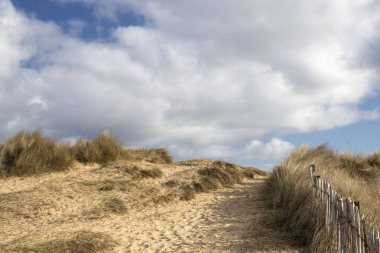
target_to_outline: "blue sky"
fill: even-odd
[[[154,146],[167,147],[178,160],[202,157],[221,159],[268,169],[300,144],[316,145],[326,143],[340,151],[367,153],[379,150],[380,129],[379,118],[380,99],[379,95],[380,51],[379,47],[380,5],[372,0],[352,1],[328,0],[314,1],[286,0],[279,3],[273,0],[203,1],[69,0],[0,0],[0,73],[0,139],[4,140],[18,130],[39,128],[63,141],[73,141],[77,136],[92,137],[107,128],[127,146]]]
[[[19,10],[23,12],[27,15],[40,20],[48,22],[53,22],[59,25],[64,32],[70,33],[70,25],[72,21],[82,21],[84,25],[81,30],[78,36],[87,41],[96,40],[105,40],[109,39],[111,30],[116,28],[119,26],[140,26],[145,24],[144,16],[137,13],[132,10],[127,8],[116,11],[115,17],[100,16],[96,14],[93,7],[80,2],[69,2],[67,3],[50,0],[35,0],[31,1],[23,0],[12,0],[13,5]]]

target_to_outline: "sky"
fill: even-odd
[[[336,150],[369,153],[379,151],[380,128],[380,2],[368,0],[185,0],[179,1],[160,0],[0,0],[0,123],[0,142],[22,129],[40,129],[64,142],[72,141],[81,136],[89,138],[109,129],[126,147],[164,147],[170,150],[176,160],[199,158],[221,159],[246,165],[254,165],[268,170],[301,144],[317,145],[327,143]]]

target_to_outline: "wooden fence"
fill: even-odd
[[[360,203],[341,196],[332,188],[329,182],[318,176],[314,175],[315,171],[315,165],[310,165],[310,174],[313,186],[314,186],[314,193],[319,202],[326,211],[325,222],[327,230],[331,234],[333,243],[332,248],[332,252],[345,253],[380,253],[380,238],[379,233],[372,225],[367,223],[360,211]]]

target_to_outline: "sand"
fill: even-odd
[[[187,202],[181,202],[140,213],[136,213],[125,219],[123,224],[122,220],[103,225],[119,232],[112,234],[124,243],[115,249],[118,252],[301,252],[294,247],[290,245],[292,241],[287,234],[275,230],[265,223],[268,209],[260,193],[265,180],[254,180],[241,185],[237,185],[232,188],[219,190],[211,193],[204,193],[197,196],[195,200]]]
[[[130,182],[121,181],[122,175],[111,169],[104,170],[98,165],[77,167],[69,172],[56,173],[37,177],[0,179],[0,251],[15,252],[21,247],[30,247],[59,239],[65,239],[79,231],[98,232],[111,237],[115,243],[112,247],[102,252],[302,252],[294,245],[294,241],[285,233],[268,224],[269,209],[262,193],[266,178],[261,178],[245,181],[244,183],[206,193],[200,193],[191,201],[172,200],[167,203],[152,204],[157,197],[167,193],[162,187],[163,182],[175,178],[190,177],[195,169],[191,166],[145,164],[144,167],[159,167],[164,173],[164,178],[140,180],[132,187]],[[125,212],[108,212],[101,208],[105,199],[117,198],[125,203]],[[97,183],[105,180],[113,180],[118,183],[115,189],[108,191],[100,191]],[[123,191],[125,185],[130,187]]]

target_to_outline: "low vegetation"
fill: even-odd
[[[140,171],[140,175],[144,178],[158,178],[162,177],[163,174],[161,170],[157,168],[152,168],[154,169],[141,169]]]
[[[273,173],[268,182],[268,187],[272,194],[273,198],[274,218],[276,223],[281,224],[287,229],[292,232],[299,242],[308,247],[310,252],[328,252],[329,238],[327,231],[324,228],[324,220],[320,214],[324,212],[313,205],[314,198],[308,168],[313,163],[316,167],[316,174],[328,180],[332,185],[334,189],[344,196],[360,202],[361,210],[366,216],[368,221],[372,222],[376,227],[380,227],[380,154],[376,153],[371,155],[357,155],[350,153],[338,153],[324,145],[316,147],[302,146],[297,149],[279,165],[274,169]]]
[[[140,148],[138,149],[127,149],[123,150],[122,155],[123,159],[126,160],[134,162],[139,162],[144,161],[152,163],[161,164],[169,164],[173,163],[173,159],[171,155],[167,149],[161,148]]]
[[[119,199],[120,198],[112,197],[114,198],[107,199],[104,203],[104,211],[106,212],[110,212],[116,214],[122,214],[126,213],[127,209],[127,208],[123,200]]]
[[[89,231],[79,231],[67,238],[66,235],[60,236],[65,238],[60,238],[50,241],[35,244],[31,245],[22,245],[23,243],[21,241],[21,246],[12,247],[12,245],[5,247],[2,252],[18,252],[22,253],[33,252],[43,253],[60,252],[90,253],[97,253],[108,252],[112,247],[116,245],[113,239],[108,235],[101,233],[97,233]]]
[[[234,184],[241,183],[246,179],[252,179],[259,175],[268,174],[253,167],[244,167],[225,162],[201,159],[174,163],[170,154],[166,149],[123,149],[117,140],[108,133],[103,133],[93,139],[80,139],[71,146],[59,143],[56,139],[44,136],[41,131],[22,131],[0,145],[0,171],[3,176],[0,183],[0,218],[2,222],[3,233],[0,233],[0,252],[111,252],[118,244],[108,235],[117,236],[115,228],[126,224],[104,228],[104,224],[127,218],[132,213],[139,213],[161,205],[172,204],[179,201],[189,201],[194,199],[198,193],[208,192],[224,187],[230,187]],[[24,227],[33,227],[32,232],[27,232]],[[67,173],[48,173],[57,171],[67,171]],[[117,242],[126,244],[119,236]],[[19,178],[19,176],[39,175],[30,177]]]
[[[164,186],[171,188],[176,188],[180,190],[180,200],[190,200],[195,198],[196,193],[207,192],[221,188],[226,187],[230,187],[235,184],[240,183],[246,178],[253,179],[258,169],[248,167],[244,167],[221,161],[213,161],[208,165],[203,168],[197,170],[197,175],[193,177],[192,181],[183,182],[174,180],[170,180],[164,183]],[[265,172],[261,173],[265,175]]]
[[[93,139],[88,140],[82,139],[78,139],[74,146],[70,150],[73,155],[77,161],[84,163],[97,163],[104,164],[111,161],[115,161],[121,154],[122,150],[122,147],[115,137],[114,137],[108,132],[104,132]]]
[[[124,149],[116,138],[106,131],[92,139],[87,139],[79,138],[74,145],[70,146],[69,145],[60,143],[54,138],[44,136],[42,132],[38,130],[36,131],[21,131],[12,137],[6,140],[4,144],[0,144],[0,176],[25,176],[36,175],[50,172],[67,170],[73,163],[73,161],[77,161],[81,163],[93,163],[106,164],[117,160],[121,160],[133,162],[140,162],[144,161],[159,164],[171,164],[173,161],[171,155],[167,150],[162,148],[146,149]],[[161,173],[158,170],[154,171],[143,171],[139,174],[144,177],[159,177]]]
[[[17,176],[37,174],[53,171],[59,171],[66,170],[71,165],[73,160],[67,145],[60,144],[53,138],[44,137],[41,131],[36,131],[30,132],[22,131],[12,137],[3,144],[0,153],[0,166],[1,174],[5,176]]]

